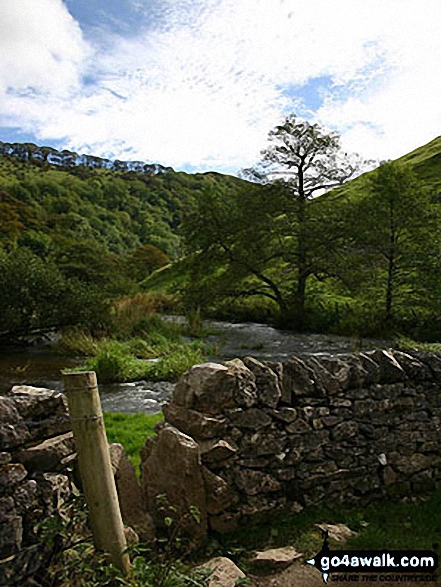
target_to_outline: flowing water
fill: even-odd
[[[252,356],[258,359],[283,361],[293,355],[303,357],[313,354],[323,354],[334,355],[354,351],[360,349],[360,341],[352,338],[327,335],[298,333],[275,329],[269,326],[255,323],[233,323],[214,321],[206,321],[203,326],[212,333],[205,339],[216,353],[209,357],[210,361],[220,362],[237,357]],[[0,393],[6,393],[12,386],[21,384],[62,390],[61,369],[76,367],[82,362],[82,358],[70,358],[57,354],[50,344],[39,344],[32,347],[0,349]],[[100,393],[103,410],[108,411],[157,413],[172,394],[174,384],[166,381],[158,382],[141,381],[133,383],[100,385]],[[368,341],[380,347],[379,341]]]

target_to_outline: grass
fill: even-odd
[[[139,474],[140,458],[140,450],[145,443],[146,438],[154,436],[154,426],[164,418],[162,413],[152,415],[148,415],[143,413],[130,414],[106,412],[104,418],[108,442],[122,444],[137,473]]]
[[[164,319],[157,311],[167,309],[172,302],[168,296],[139,294],[132,297],[127,296],[116,301],[112,309],[112,327],[105,338],[97,339],[85,330],[77,329],[70,329],[63,332],[57,348],[65,354],[73,354],[86,357],[85,363],[79,369],[96,371],[99,383],[126,382],[144,379],[155,380],[174,380],[193,365],[204,362],[206,349],[200,338],[206,335],[200,317],[197,313],[191,316],[187,325]]]
[[[249,526],[225,537],[217,537],[226,556],[230,555],[246,566],[246,554],[253,550],[292,545],[306,557],[316,554],[324,543],[319,533],[313,526],[320,522],[345,524],[357,533],[344,546],[331,542],[331,547],[338,549],[370,550],[374,549],[433,550],[438,551],[441,535],[441,487],[426,501],[410,502],[397,502],[385,501],[364,509],[336,509],[320,507],[311,507],[296,515],[271,516],[265,523]]]

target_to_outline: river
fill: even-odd
[[[354,351],[360,349],[360,341],[354,338],[317,334],[301,334],[290,331],[279,330],[266,325],[251,323],[232,323],[216,321],[205,321],[204,327],[215,334],[208,335],[206,340],[216,353],[207,360],[219,362],[238,357],[253,356],[261,360],[285,360],[293,355],[303,357],[313,354],[323,354],[334,355]],[[56,353],[50,343],[20,348],[3,348],[0,352],[0,393],[5,393],[15,385],[29,385],[62,390],[61,369],[78,366],[84,359],[66,357]],[[100,385],[100,393],[103,411],[118,411],[127,413],[142,412],[151,414],[159,412],[172,393],[174,383],[141,381],[132,383]],[[379,341],[362,341],[370,345],[382,346]]]

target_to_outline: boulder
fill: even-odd
[[[300,359],[296,357],[292,357],[283,367],[282,392],[281,400],[283,404],[292,405],[294,396],[301,396],[314,395],[315,388],[314,381],[314,372]]]
[[[380,380],[382,384],[387,383],[394,383],[402,381],[406,379],[406,374],[404,370],[395,358],[391,351],[380,349],[370,351],[366,351],[363,355],[369,358],[378,365],[380,372]]]
[[[356,535],[356,532],[352,531],[350,528],[343,524],[335,524],[319,523],[321,524],[316,524],[316,528],[322,532],[327,532],[330,539],[343,544],[352,536]]]
[[[251,370],[246,367],[242,360],[238,359],[235,359],[224,364],[228,367],[230,373],[234,375],[235,379],[234,396],[235,404],[242,407],[249,408],[253,406],[257,403],[257,396],[256,379]]]
[[[29,431],[18,411],[13,400],[8,397],[0,396],[0,450],[4,451],[22,445],[30,439]]]
[[[163,408],[163,412],[165,417],[165,421],[193,438],[197,440],[204,440],[222,436],[225,431],[226,418],[215,418],[187,408],[178,405],[174,403],[168,403]]]
[[[256,495],[262,493],[268,493],[275,492],[281,489],[281,484],[272,475],[257,470],[243,469],[237,471],[234,476],[235,482],[239,489],[248,495]]]
[[[241,409],[233,410],[229,413],[229,421],[232,425],[241,429],[253,429],[255,430],[269,426],[272,421],[271,417],[263,411],[257,408],[252,408],[245,410]]]
[[[73,454],[75,449],[72,431],[68,433],[46,440],[41,443],[29,448],[23,449],[15,454],[16,459],[23,464],[27,470],[32,472],[37,471],[45,472],[52,471],[56,471],[62,466],[63,460]]]
[[[215,363],[206,363],[193,366],[181,376],[176,384],[173,395],[173,402],[179,406],[204,411],[203,406],[207,407],[211,398],[215,404],[208,406],[208,411],[205,413],[218,413],[226,406],[234,406],[234,400],[233,389],[234,387],[233,378],[228,372],[228,368],[223,365]],[[216,398],[213,390],[217,389]]]
[[[288,567],[296,560],[302,557],[304,555],[298,552],[294,547],[288,546],[289,547],[278,548],[255,552],[250,561],[251,565],[258,571],[280,571]]]
[[[226,480],[214,473],[205,467],[203,467],[203,474],[207,499],[207,512],[211,515],[220,513],[224,511],[234,504],[238,502],[239,497],[236,491],[228,484]]]
[[[148,456],[141,464],[141,489],[148,511],[152,516],[156,526],[164,526],[164,516],[177,517],[181,522],[183,531],[188,537],[193,547],[199,547],[204,543],[207,529],[206,493],[202,470],[199,446],[193,439],[167,424],[162,430],[150,447]],[[158,502],[158,496],[164,496],[167,503],[176,509],[167,511],[166,505],[163,509]],[[200,522],[196,522],[190,514],[193,507],[199,510]]]
[[[272,408],[276,408],[281,397],[282,393],[277,374],[268,366],[265,365],[256,359],[251,357],[246,357],[243,361],[247,368],[254,374],[256,382],[258,399],[261,404]]]
[[[153,540],[155,536],[155,530],[152,518],[145,510],[142,499],[141,491],[135,471],[134,467],[128,458],[122,445],[116,443],[109,446],[110,457],[115,479],[115,481],[122,518],[125,525],[130,526],[139,536],[143,542],[149,542]]]
[[[243,579],[247,576],[229,559],[224,557],[217,557],[200,566],[199,568],[212,570],[209,578],[208,587],[236,587],[238,580]]]

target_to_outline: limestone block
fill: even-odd
[[[270,474],[255,470],[244,469],[236,471],[235,475],[235,480],[237,487],[248,495],[256,495],[262,493],[268,493],[277,491],[281,489],[281,484],[272,476]]]
[[[256,359],[251,357],[246,357],[243,361],[246,366],[255,375],[257,390],[257,396],[260,403],[266,406],[274,408],[278,405],[282,392],[277,374],[272,371],[269,366],[265,365]]]
[[[229,421],[232,425],[241,429],[255,429],[255,430],[269,426],[272,421],[270,416],[263,411],[257,408],[251,408],[246,410],[241,409],[232,411],[232,412],[229,416]]]
[[[46,440],[41,443],[29,448],[18,451],[15,455],[18,461],[25,465],[28,471],[40,471],[44,472],[55,471],[60,468],[64,459],[75,452],[73,436],[72,431],[68,433],[52,438]]]
[[[236,491],[228,484],[226,480],[204,467],[203,471],[207,500],[207,511],[209,515],[219,514],[238,502],[239,497]]]
[[[14,463],[10,463],[0,467],[0,495],[5,494],[9,494],[13,492],[16,485],[22,481],[26,477],[28,473],[22,464]]]
[[[304,361],[296,357],[292,357],[283,367],[282,394],[281,401],[286,404],[293,405],[294,399],[297,396],[315,396],[314,374],[313,370],[306,365]]]
[[[214,418],[201,413],[178,405],[174,403],[168,403],[163,408],[165,421],[196,440],[201,440],[219,437],[225,432],[226,422],[225,418]]]
[[[200,566],[200,568],[212,570],[209,578],[208,587],[235,587],[239,579],[243,579],[247,576],[229,559],[224,557],[217,557]]]
[[[145,510],[143,503],[140,486],[133,466],[128,458],[122,445],[117,443],[109,445],[109,450],[111,462],[114,473],[115,481],[121,513],[124,524],[133,528],[143,542],[148,542],[154,539],[155,535],[155,530],[152,518]]]
[[[141,465],[141,489],[148,511],[152,516],[156,526],[164,525],[164,513],[158,507],[158,496],[164,495],[169,504],[176,508],[176,515],[183,521],[182,526],[187,535],[195,547],[201,546],[205,540],[207,528],[206,495],[204,479],[202,471],[199,446],[193,439],[167,424],[162,430],[150,448],[150,453]],[[199,510],[200,518],[200,523],[196,523],[189,515],[191,507],[195,507]]]
[[[17,409],[13,400],[8,397],[0,396],[0,449],[2,451],[22,445],[30,439],[30,434]]]
[[[235,404],[242,407],[249,408],[253,406],[257,403],[257,395],[256,378],[252,371],[246,367],[242,360],[238,359],[235,359],[224,364],[228,367],[230,373],[235,376],[234,396]]]
[[[302,557],[303,553],[298,552],[294,547],[288,546],[286,547],[273,549],[269,549],[265,551],[256,551],[250,561],[251,565],[257,570],[262,571],[280,571],[288,567],[296,560]]]

